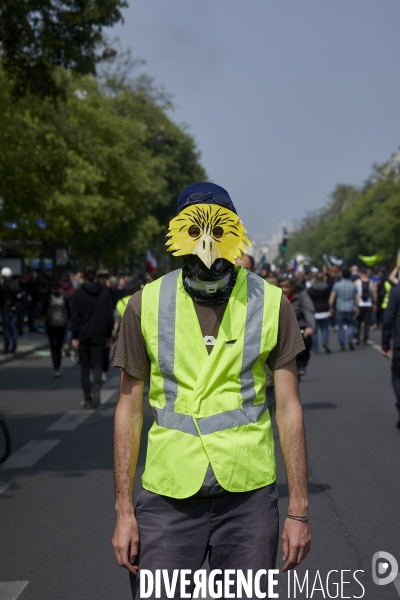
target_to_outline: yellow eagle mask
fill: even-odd
[[[185,208],[174,218],[170,221],[169,226],[167,246],[174,256],[182,256],[190,254],[197,255],[209,269],[217,258],[224,258],[234,264],[236,259],[246,252],[245,244],[251,245],[244,227],[237,214],[226,208],[216,204],[194,204]]]

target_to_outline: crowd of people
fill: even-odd
[[[47,334],[50,348],[55,378],[61,377],[62,356],[76,354],[80,363],[85,408],[97,407],[100,401],[100,385],[107,380],[110,350],[114,345],[120,322],[129,297],[153,278],[146,272],[121,272],[116,276],[112,275],[106,270],[97,270],[91,265],[87,265],[82,272],[64,272],[58,274],[26,268],[23,276],[13,273],[9,267],[2,267],[0,281],[0,306],[4,348],[4,353],[16,354],[18,346],[18,340],[28,332]]]
[[[13,274],[9,267],[1,269],[0,290],[0,301],[4,347],[4,353],[16,353],[19,337],[24,334],[24,327],[32,332],[48,333],[55,378],[61,376],[62,356],[74,353],[79,357],[85,408],[96,408],[100,401],[100,387],[107,379],[110,349],[114,348],[121,319],[130,297],[149,282],[163,275],[160,269],[151,274],[144,271],[123,272],[113,275],[107,270],[97,270],[88,264],[82,272],[65,272],[58,274],[37,271],[27,267],[23,276]],[[337,332],[339,345],[342,351],[354,351],[357,345],[369,343],[369,330],[381,327],[392,287],[398,284],[399,264],[390,273],[382,268],[324,266],[320,269],[306,266],[293,273],[284,267],[265,264],[256,266],[253,256],[246,254],[236,263],[258,274],[272,285],[280,287],[294,309],[306,348],[297,357],[297,368],[299,377],[305,376],[311,353],[319,353],[321,345],[325,353],[331,353],[329,342],[331,332]]]
[[[392,358],[392,384],[395,395],[398,414],[397,428],[400,429],[400,287],[399,283],[400,267],[400,259],[391,272],[384,268],[370,268],[354,265],[350,268],[333,265],[329,268],[325,266],[320,269],[315,268],[303,268],[296,272],[287,272],[285,268],[276,267],[266,264],[257,268],[253,257],[246,255],[236,262],[253,272],[257,272],[272,285],[279,286],[292,305],[303,337],[305,348],[296,358],[298,377],[304,376],[311,354],[319,352],[319,333],[325,353],[330,354],[329,337],[331,332],[337,332],[340,349],[354,351],[360,344],[369,345],[369,330],[382,328],[382,355],[387,358]],[[274,406],[273,387],[273,379],[272,374],[267,380],[267,396],[270,409]]]
[[[283,294],[289,299],[295,312],[305,342],[305,351],[297,358],[299,376],[305,375],[308,362],[312,353],[318,353],[320,348],[319,341],[321,336],[322,347],[327,354],[331,353],[329,342],[330,332],[337,332],[339,345],[342,351],[350,350],[354,351],[356,346],[369,344],[369,330],[382,327],[383,318],[389,299],[390,291],[398,282],[399,264],[390,273],[384,268],[370,268],[354,265],[349,268],[335,265],[328,268],[325,264],[321,269],[306,266],[295,272],[274,265],[264,264],[257,268],[253,257],[246,255],[238,263],[259,275],[273,285],[281,287]]]

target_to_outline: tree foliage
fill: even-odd
[[[54,75],[54,66],[61,66],[79,74],[94,74],[96,62],[100,58],[96,53],[97,46],[102,39],[102,28],[111,26],[122,19],[121,9],[127,6],[126,0],[0,0],[0,42],[3,65],[6,74],[13,82],[13,91],[17,96],[24,95],[28,90],[43,97],[49,95],[58,96],[62,90]]]
[[[0,237],[7,241],[16,237],[23,241],[40,240],[53,245],[60,243],[71,244],[75,258],[91,260],[109,265],[121,263],[141,254],[151,242],[164,237],[168,220],[173,215],[176,198],[181,189],[194,181],[206,178],[192,137],[168,117],[167,110],[171,105],[170,99],[147,80],[130,82],[119,74],[108,75],[100,82],[90,76],[74,77],[66,69],[59,69],[56,75],[57,85],[62,85],[66,91],[66,103],[57,103],[29,94],[15,102],[4,71],[0,71],[0,126],[2,141],[0,148],[0,195],[4,200]],[[18,229],[14,231],[4,227],[10,221],[16,223]],[[38,218],[45,218],[47,229],[40,229]]]
[[[384,167],[375,168],[373,176],[361,187],[340,184],[335,189],[326,207],[308,215],[300,222],[291,236],[289,244],[289,253],[302,252],[310,255],[317,264],[322,263],[322,254],[336,255],[350,263],[359,262],[358,255],[369,255],[380,254],[386,265],[394,264],[398,247],[400,243],[400,182],[397,177],[381,175],[385,172]]]

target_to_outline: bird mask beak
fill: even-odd
[[[192,254],[197,255],[209,269],[216,259],[220,257],[217,246],[216,241],[210,236],[206,234],[203,234],[197,243],[192,252]]]

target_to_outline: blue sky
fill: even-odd
[[[176,108],[171,117],[179,123],[187,123],[202,155],[202,163],[211,179],[229,191],[250,234],[273,233],[283,221],[290,222],[300,218],[308,211],[323,205],[337,183],[362,183],[369,174],[373,163],[384,163],[400,144],[400,2],[395,0],[192,0],[131,0],[129,8],[124,11],[125,23],[114,27],[107,35],[120,37],[124,47],[130,46],[134,53],[148,61],[144,69],[173,95]]]

